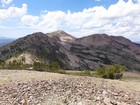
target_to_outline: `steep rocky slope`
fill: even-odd
[[[36,33],[34,33],[25,37],[21,38],[20,38],[17,40],[7,45],[0,48],[0,60],[3,61],[10,59],[11,59],[11,58],[16,56],[17,57],[24,53],[27,53],[32,55],[36,57],[35,58],[39,60],[40,61],[48,63],[51,62],[56,61],[60,63],[62,65],[66,63],[67,63],[66,60],[67,59],[63,53],[64,52],[60,52],[59,49],[60,48],[59,45],[61,44],[57,43],[57,42],[46,35],[40,32]]]
[[[116,36],[118,37],[113,36],[109,36],[105,34],[95,34],[97,35],[93,35],[77,39],[72,45],[71,47],[71,51],[77,55],[81,60],[79,61],[82,61],[84,67],[85,66],[90,67],[92,70],[93,65],[96,67],[95,65],[99,65],[101,66],[106,65],[117,64],[121,64],[126,66],[130,69],[137,69],[137,71],[140,67],[140,46],[121,36]]]
[[[58,31],[54,32],[45,34],[40,32],[39,33],[35,33],[19,39],[11,43],[0,48],[0,60],[1,62],[9,59],[14,56],[19,56],[24,53],[28,53],[32,55],[39,61],[45,62],[47,63],[57,61],[55,62],[59,62],[60,65],[66,69],[75,69],[79,70],[88,69],[94,70],[100,66],[104,66],[108,65],[117,64],[125,65],[128,69],[133,70],[140,70],[140,48],[139,44],[134,43],[127,39],[121,36],[109,36],[105,34],[96,34],[80,38],[75,38],[63,31]],[[32,60],[35,61],[37,60]]]

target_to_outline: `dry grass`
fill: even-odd
[[[139,81],[140,83],[140,73],[138,72],[125,72],[123,77],[122,80],[129,81]]]
[[[0,70],[0,85],[2,85],[12,83],[26,82],[31,81],[38,81],[52,79],[68,78],[72,77],[73,76],[69,76],[62,74],[55,73],[41,72],[35,71],[19,70]]]
[[[13,60],[20,61],[23,59],[21,58],[25,58],[25,62],[23,63],[28,64],[33,64],[35,62],[39,62],[38,58],[33,55],[29,53],[25,52],[26,53],[23,53],[17,56],[11,58],[6,61],[6,63],[10,62],[11,61],[12,63]]]

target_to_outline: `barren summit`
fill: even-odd
[[[59,30],[51,33],[47,33],[48,36],[52,38],[57,37],[63,42],[73,42],[76,38],[69,34],[61,30]]]

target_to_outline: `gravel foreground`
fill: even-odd
[[[126,90],[128,89],[122,90],[125,88],[120,88],[120,89],[113,85],[109,85],[109,84],[108,80],[103,79],[99,79],[91,77],[78,77],[70,76],[70,78],[59,78],[55,79],[56,77],[53,79],[51,78],[38,80],[39,75],[36,79],[33,79],[29,81],[23,82],[19,82],[3,85],[0,88],[0,105],[25,105],[26,102],[27,104],[28,105],[140,105],[140,94],[137,92],[140,92],[140,91],[136,91],[134,92]],[[55,75],[59,76],[59,74],[49,74],[49,73],[46,75]],[[64,77],[69,75],[61,75],[61,77]],[[123,85],[118,83],[120,82],[115,82],[119,84],[117,85]],[[23,71],[26,72],[28,71]],[[126,89],[125,85],[124,86]]]

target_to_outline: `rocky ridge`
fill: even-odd
[[[41,32],[34,33],[18,39],[11,43],[0,48],[0,63],[6,62],[8,60],[14,57],[19,57],[21,54],[26,53],[33,55],[36,59],[32,59],[31,63],[38,61],[46,63],[53,62],[58,62],[61,67],[61,68],[65,69],[74,70],[84,70],[88,69],[91,70],[95,70],[100,66],[106,66],[111,65],[118,64],[126,66],[129,70],[135,70],[140,71],[140,45],[132,42],[132,41],[121,36],[110,36],[106,34],[93,34],[85,37],[79,38],[75,38],[71,35],[63,31],[59,30],[54,32],[45,34]]]

